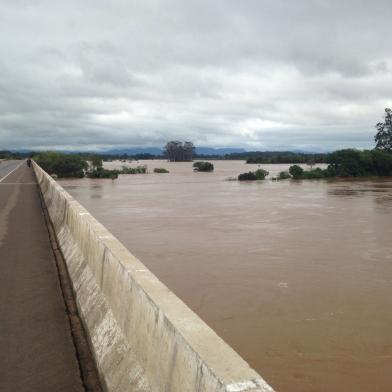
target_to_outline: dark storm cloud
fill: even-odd
[[[391,104],[392,88],[392,53],[389,40],[390,25],[389,1],[277,1],[249,0],[245,2],[233,1],[179,0],[142,2],[119,0],[72,1],[64,2],[42,0],[33,2],[0,0],[0,147],[71,148],[95,148],[119,145],[161,145],[171,138],[191,139],[197,144],[221,146],[234,145],[250,148],[315,148],[328,149],[349,146],[363,147],[371,146],[375,122],[379,121],[384,107]]]

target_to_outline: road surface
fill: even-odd
[[[0,164],[0,182],[1,182],[6,179],[5,178],[11,174],[13,170],[14,170],[20,165],[24,163],[24,161],[16,160],[10,160],[8,161],[1,161]]]
[[[24,161],[5,161],[0,164],[0,392],[38,391],[43,392],[80,392],[84,391],[80,375],[79,367],[61,292],[53,254],[40,202],[37,184],[31,168],[29,169]]]

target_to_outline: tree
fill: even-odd
[[[291,178],[290,174],[286,171],[281,171],[278,176],[277,178],[278,180],[282,180]]]
[[[256,176],[254,172],[248,171],[250,172],[239,174],[238,176],[238,180],[241,181],[252,181],[257,180]]]
[[[167,143],[164,149],[165,150],[165,154],[167,158],[170,162],[174,162],[178,160],[180,147],[183,144],[179,141],[171,141]]]
[[[352,177],[375,176],[387,176],[392,175],[392,155],[390,152],[377,149],[373,150],[366,150],[362,151],[351,149],[344,149],[329,154],[328,157],[329,166],[325,173],[326,176]]]
[[[92,170],[98,170],[102,168],[103,167],[103,163],[102,158],[98,155],[92,155],[89,160],[92,168]]]
[[[195,154],[195,147],[193,143],[189,141],[185,141],[183,147],[184,153],[184,157],[183,157],[185,161],[192,161]]]
[[[59,177],[84,177],[85,173],[87,169],[87,162],[80,157],[79,155],[75,154],[66,154],[58,152],[48,151],[46,152],[42,152],[33,156],[34,159],[39,166],[49,174],[55,174]]]
[[[256,170],[254,173],[256,177],[257,180],[264,180],[266,176],[270,175],[268,174],[270,173],[266,170],[259,168],[261,169]]]
[[[375,134],[376,149],[385,151],[392,152],[392,110],[386,107],[385,112],[385,118],[384,122],[380,122],[376,124],[377,133]]]
[[[261,168],[253,172],[251,172],[243,173],[238,176],[238,180],[241,181],[247,181],[262,180],[266,179],[264,178],[269,175],[269,172]]]
[[[194,171],[205,172],[211,172],[214,170],[214,166],[212,163],[208,162],[200,161],[201,162],[196,162],[193,164],[194,170]]]
[[[297,165],[294,165],[289,168],[289,172],[293,177],[294,178],[300,178],[303,174],[304,170],[301,167]]]
[[[192,161],[195,153],[195,148],[192,142],[187,141],[183,143],[180,141],[171,141],[166,144],[165,149],[165,155],[169,161],[173,162],[177,162]]]

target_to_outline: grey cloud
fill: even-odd
[[[33,2],[0,0],[0,148],[30,147],[43,148],[67,146],[81,148],[127,145],[162,145],[169,139],[191,139],[197,144],[221,146],[232,145],[254,148],[284,146],[298,148],[368,147],[372,145],[373,127],[382,115],[383,107],[391,105],[392,87],[392,53],[389,40],[390,26],[388,1],[347,0],[343,1],[300,0],[295,2],[279,0],[250,0],[244,3],[233,0],[188,0],[157,0],[142,2],[92,0],[60,2],[42,0]]]

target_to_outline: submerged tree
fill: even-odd
[[[192,161],[195,154],[195,147],[193,143],[189,141],[185,141],[183,145],[183,152],[184,156],[183,157],[185,161]]]
[[[293,176],[294,179],[300,178],[303,174],[304,171],[303,168],[298,165],[291,165],[289,169],[289,174]]]
[[[386,107],[385,112],[385,118],[384,122],[379,122],[376,126],[377,132],[375,136],[376,147],[374,148],[381,150],[392,152],[392,110]]]
[[[169,161],[174,162],[188,161],[192,161],[195,153],[195,148],[192,142],[187,141],[183,143],[180,141],[171,141],[166,144],[165,149],[165,155]]]
[[[212,163],[203,161],[198,161],[200,162],[195,162],[193,165],[194,171],[203,172],[211,172],[214,170],[214,166]]]

